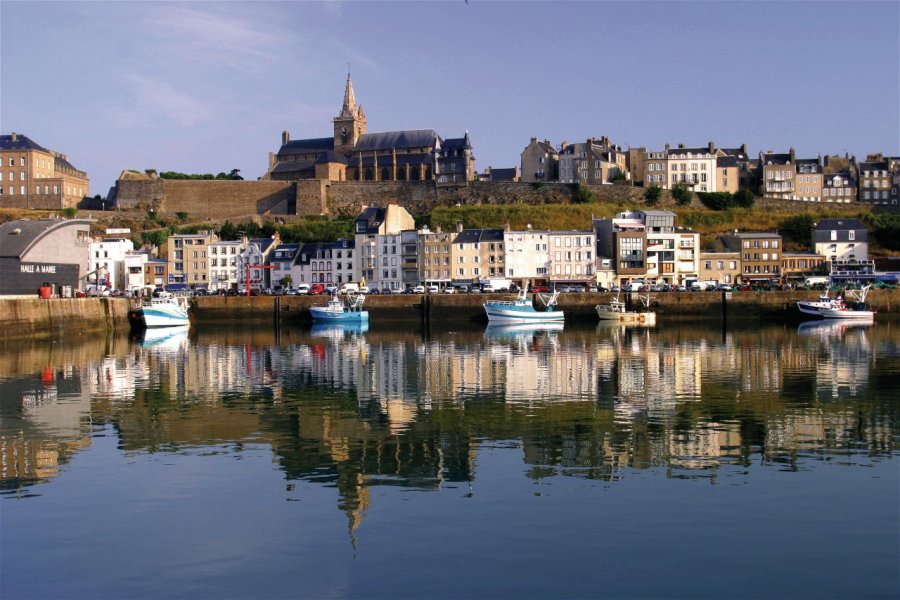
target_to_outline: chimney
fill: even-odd
[[[678,145],[678,149],[685,149],[686,147],[684,143],[679,143]]]
[[[741,145],[741,150],[742,154],[746,156],[747,154],[747,147],[745,143]]]
[[[666,153],[668,153],[670,149],[670,144],[666,143],[665,145],[665,149]]]
[[[531,137],[530,139],[530,143],[532,144],[536,144],[537,142],[537,138],[535,137]]]
[[[286,145],[290,140],[289,133],[286,129],[282,133],[282,145]]]
[[[715,154],[716,150],[716,149],[715,145],[713,141],[708,142],[708,152],[711,154]]]
[[[11,140],[12,142],[16,142],[17,140],[17,136],[16,132],[12,132],[11,135]]]
[[[457,221],[456,225],[457,231],[458,233],[463,231],[463,222],[461,221]]]
[[[795,164],[795,150],[792,146],[789,151],[790,160],[791,164]]]

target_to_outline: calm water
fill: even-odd
[[[196,331],[147,340],[81,338],[0,345],[0,598],[540,598],[557,597],[670,598],[896,598],[900,593],[900,324],[813,327],[761,326],[732,330],[665,324],[656,328],[570,327],[558,332],[476,327],[429,333],[414,323],[363,332],[309,328]]]

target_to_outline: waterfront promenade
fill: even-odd
[[[8,339],[37,336],[50,336],[100,330],[129,331],[128,311],[139,305],[139,300],[119,298],[39,299],[35,298],[0,299],[0,337]],[[730,320],[759,319],[793,321],[800,320],[795,301],[816,298],[820,292],[810,291],[780,292],[733,292],[728,296],[722,292],[672,292],[653,295],[653,306],[660,319]],[[211,296],[192,298],[191,317],[194,324],[263,320],[287,324],[309,322],[309,306],[325,302],[324,296]],[[403,295],[373,295],[366,298],[366,306],[375,321],[418,319],[438,323],[442,321],[485,321],[482,305],[487,298],[507,298],[508,294]],[[570,321],[596,321],[595,305],[608,303],[615,294],[605,293],[571,293],[560,295],[559,305]],[[877,318],[893,318],[900,310],[900,290],[872,290],[867,302],[880,314]]]

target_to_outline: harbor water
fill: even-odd
[[[7,342],[0,349],[0,598],[897,598],[900,591],[900,323],[707,326],[661,323],[655,327],[577,324],[556,328],[463,324],[440,330],[413,321],[388,325],[215,327],[150,331],[143,337],[77,335]]]

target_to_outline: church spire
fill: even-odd
[[[356,116],[356,102],[350,73],[348,70],[348,74],[343,103],[340,117],[352,117]]]

